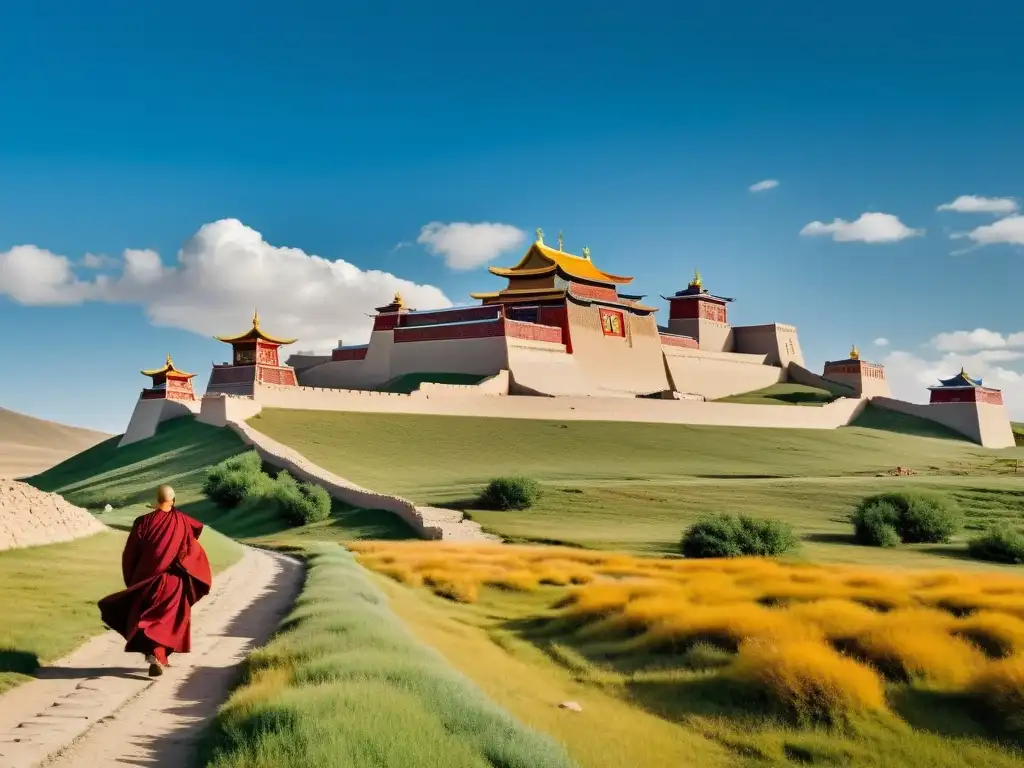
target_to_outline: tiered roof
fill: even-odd
[[[217,340],[231,344],[257,340],[276,345],[286,345],[294,343],[298,339],[285,339],[272,336],[264,332],[260,327],[260,319],[257,311],[254,311],[252,323],[252,328],[248,331],[237,336],[229,337],[214,336]]]
[[[711,293],[704,287],[700,272],[695,270],[694,275],[686,289],[677,292],[671,296],[661,296],[664,300],[668,301],[687,300],[699,298],[725,303],[734,301],[734,298],[718,296]]]
[[[940,384],[929,387],[929,389],[968,388],[985,388],[983,384],[983,380],[979,378],[977,379],[970,377],[962,367],[960,372],[955,376],[948,379],[940,379]]]
[[[158,369],[146,370],[142,370],[141,374],[148,377],[155,377],[163,375],[189,379],[197,375],[193,373],[188,373],[181,371],[175,367],[170,354],[168,354],[164,366]]]

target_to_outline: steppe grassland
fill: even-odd
[[[547,547],[364,542],[350,545],[364,565],[412,588],[423,587],[447,599],[459,622],[474,621],[510,647],[523,641],[542,649],[548,663],[568,668],[606,690],[618,687],[626,699],[740,751],[758,750],[767,758],[783,758],[795,739],[820,760],[838,749],[844,765],[910,765],[953,765],[952,758],[1008,766],[1024,757],[1011,743],[1024,737],[1019,713],[1024,704],[1024,579],[1011,573],[978,574],[781,563],[769,560],[697,561],[637,558],[627,555]],[[838,741],[819,738],[822,729],[839,729]],[[907,742],[896,748],[897,734]]]

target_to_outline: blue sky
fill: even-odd
[[[139,369],[159,364],[168,351],[204,385],[211,362],[225,355],[209,334],[243,331],[257,302],[269,330],[357,342],[367,326],[364,311],[410,280],[417,299],[467,302],[469,292],[500,286],[484,266],[456,271],[416,238],[430,222],[507,224],[525,232],[565,230],[568,251],[589,245],[595,262],[611,272],[635,275],[637,290],[654,297],[683,287],[696,266],[711,289],[737,299],[730,313],[735,323],[789,322],[798,326],[809,366],[844,355],[855,341],[866,355],[885,362],[899,394],[922,397],[927,377],[962,364],[1002,385],[1013,410],[1024,406],[1019,305],[1024,234],[1013,211],[970,213],[935,210],[961,196],[1024,197],[1024,103],[1017,95],[1024,65],[1017,38],[1024,8],[1007,0],[964,6],[868,1],[841,11],[825,3],[589,3],[365,3],[177,3],[171,11],[136,2],[58,2],[37,9],[27,2],[5,10],[0,67],[0,343],[0,407],[112,431],[122,430],[141,384]],[[869,211],[894,216],[915,234],[892,242],[835,241],[834,232],[800,235],[809,222],[854,221]],[[170,271],[147,282],[140,271],[116,290],[89,288],[97,274],[120,275],[125,249],[156,251],[168,269],[191,242],[192,282]],[[358,270],[327,273],[304,255],[343,260]],[[999,224],[986,245],[949,236]],[[490,263],[514,264],[524,248],[512,247]],[[779,180],[774,189],[752,194],[747,187],[766,178]],[[480,229],[477,254],[493,243],[494,230]],[[140,270],[154,270],[151,254],[134,259]],[[225,219],[242,223],[203,231],[202,226]],[[269,246],[302,249],[289,257]]]

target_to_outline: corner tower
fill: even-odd
[[[728,305],[735,299],[712,294],[705,288],[699,271],[695,271],[694,275],[687,288],[669,296],[662,296],[670,305],[668,329],[670,333],[691,337],[697,340],[699,349],[716,352],[724,352],[733,351],[734,343],[732,329],[728,321]]]
[[[1012,427],[1003,404],[1003,396],[1000,390],[984,386],[983,380],[971,378],[962,367],[957,375],[948,379],[940,380],[939,384],[930,387],[930,403],[927,407],[927,417],[952,428],[987,448],[1002,448],[1013,447],[1015,443]]]
[[[281,346],[294,343],[297,339],[285,339],[272,336],[261,330],[258,312],[254,312],[251,329],[237,336],[214,338],[232,346],[232,359],[230,363],[214,364],[206,392],[246,396],[254,396],[256,384],[261,383],[282,386],[298,386],[294,369],[279,362],[279,350]]]
[[[885,376],[884,367],[880,364],[863,361],[855,344],[846,359],[826,362],[823,371],[823,378],[853,388],[860,398],[883,397],[891,397],[890,389]]]
[[[142,370],[141,374],[152,379],[151,385],[143,389],[140,398],[144,400],[165,399],[192,402],[196,400],[192,380],[196,374],[183,372],[175,367],[170,354],[168,354],[165,363],[161,368],[149,370]]]

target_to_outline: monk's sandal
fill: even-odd
[[[146,656],[146,662],[149,663],[149,677],[158,677],[164,674],[163,667],[153,654]]]

